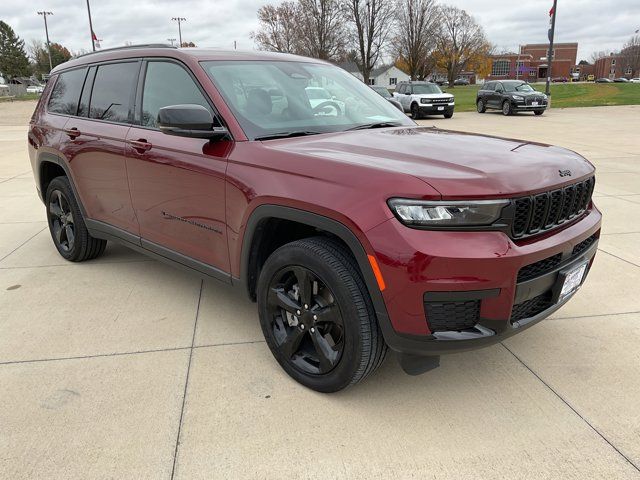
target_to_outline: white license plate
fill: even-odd
[[[584,277],[587,267],[588,263],[583,263],[570,271],[566,274],[560,295],[560,301],[577,290],[580,286]]]
[[[532,102],[532,106],[538,106],[538,102],[537,101],[533,101],[535,102]]]
[[[444,110],[444,106],[441,106],[437,107],[438,111],[442,111]]]

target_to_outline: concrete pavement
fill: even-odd
[[[452,120],[426,119],[421,124],[560,144],[586,155],[599,168],[595,199],[605,216],[599,252],[588,282],[572,301],[547,320],[498,346],[442,358],[440,369],[418,377],[405,376],[391,357],[370,380],[334,396],[314,393],[290,380],[275,362],[262,339],[255,305],[225,286],[185,273],[111,243],[102,258],[81,264],[68,264],[56,253],[46,228],[44,208],[37,198],[26,151],[26,125],[33,103],[0,104],[0,479],[55,478],[220,478],[417,478],[640,479],[640,206],[640,138],[637,134],[638,106],[551,110],[543,116],[457,113]]]

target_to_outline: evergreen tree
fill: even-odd
[[[30,67],[28,58],[25,51],[24,41],[19,38],[11,27],[6,23],[0,20],[0,72],[8,79],[19,76],[30,76]]]

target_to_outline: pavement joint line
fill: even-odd
[[[27,171],[8,178],[2,179],[0,182],[0,184],[19,177],[27,174],[31,172],[29,171]]]
[[[634,231],[632,232],[622,232],[606,233],[602,232],[601,235],[619,235],[636,234],[640,234],[640,231]]]
[[[640,311],[630,311],[628,312],[623,312],[609,313],[601,314],[583,315],[579,316],[559,317],[547,318],[546,321],[566,320],[575,319],[587,318],[598,317],[603,317],[616,316],[640,313]]]
[[[517,355],[502,342],[500,344],[520,363],[545,386],[586,424],[625,460],[630,465],[640,474],[640,466],[637,465],[596,428],[590,423],[588,419],[581,414],[561,395],[543,379]]]
[[[1,258],[0,257],[0,262],[1,262],[9,256],[11,255],[18,250],[27,243],[38,235],[48,227],[46,226],[40,230],[30,237],[25,241],[17,247],[7,254]]]
[[[640,267],[640,265],[625,259],[607,251],[600,248],[598,248],[598,251],[600,251],[604,253],[614,257],[620,260],[636,267]]]
[[[65,264],[44,265],[22,266],[0,266],[0,270],[25,269],[46,268],[69,267],[81,267],[74,262],[70,262]],[[155,259],[150,258],[146,259],[133,260],[111,261],[101,261],[98,263],[94,263],[94,265],[113,265],[135,263],[140,263],[153,262]],[[0,259],[0,264],[3,260],[5,259]]]
[[[182,347],[172,347],[134,351],[122,352],[117,352],[89,355],[83,355],[66,357],[44,358],[38,359],[18,360],[0,361],[0,366],[7,365],[46,362],[88,359],[110,357],[134,355],[154,353],[168,352],[184,350],[190,350],[191,346],[184,346]],[[213,348],[218,347],[240,345],[262,343],[266,342],[263,340],[253,341],[248,341],[232,342],[213,344],[194,345],[193,349],[206,348]]]
[[[200,280],[200,288],[194,324],[191,344],[186,374],[182,403],[176,440],[171,473],[171,480],[173,480],[176,472],[177,459],[180,442],[181,430],[182,426],[187,394],[188,384],[195,342],[198,321],[203,289],[204,284],[204,280]]]

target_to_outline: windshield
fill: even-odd
[[[372,89],[385,98],[391,98],[391,95],[388,90],[384,87],[372,87]]]
[[[412,88],[413,94],[441,94],[442,92],[440,88],[435,84],[413,84]]]
[[[300,132],[306,134],[344,131],[361,125],[387,123],[402,125],[413,125],[412,121],[363,83],[342,69],[329,65],[303,62],[253,61],[208,61],[201,64],[222,95],[248,137],[252,139]]]
[[[516,91],[521,92],[530,92],[535,90],[528,84],[526,83],[503,83],[506,92],[514,92]]]

